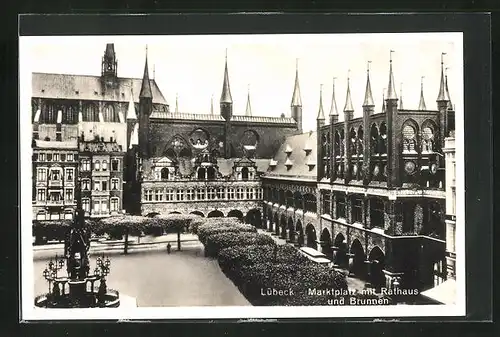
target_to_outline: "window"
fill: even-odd
[[[67,154],[66,156],[66,160],[69,161],[73,161],[74,159],[73,154]]]
[[[61,154],[61,161],[66,161],[66,154]]]
[[[111,189],[114,190],[118,190],[119,188],[119,179],[115,178],[114,177],[111,181]]]
[[[211,199],[212,200],[216,198],[216,190],[212,188],[210,190],[209,188],[208,195],[208,199]]]
[[[81,181],[82,185],[82,190],[87,190],[87,192],[90,188],[90,180],[86,179],[85,179]]]
[[[66,189],[65,192],[65,200],[68,201],[73,201],[73,189]]]
[[[249,169],[247,167],[243,167],[245,168],[242,168],[241,173],[242,180],[248,180],[249,178]]]
[[[47,161],[52,161],[52,154],[48,153],[50,154],[47,154]]]
[[[38,156],[39,161],[45,161],[46,157],[45,159],[45,153],[40,153]]]
[[[403,142],[403,152],[412,152],[416,151],[416,131],[414,127],[408,124],[403,127],[402,134],[404,139]]]
[[[94,162],[94,170],[99,171],[100,169],[100,160],[99,162],[98,160]]]
[[[94,189],[95,191],[99,191],[100,189],[100,181],[94,181]]]
[[[118,211],[119,207],[119,200],[120,199],[115,198],[111,199],[111,211],[113,212]]]
[[[58,153],[54,153],[53,156],[53,161],[59,161],[59,154]]]
[[[47,179],[47,170],[44,168],[39,168],[37,171],[37,181],[41,181],[40,182],[48,180]]]
[[[217,199],[224,199],[224,188],[219,188],[221,187],[217,188]]]
[[[168,168],[162,168],[160,172],[161,172],[160,175],[161,180],[168,180],[169,178],[169,172]]]
[[[371,227],[375,227],[384,228],[384,203],[379,199],[372,199],[370,202],[370,219]]]
[[[362,214],[363,208],[363,202],[361,198],[357,197],[356,197],[352,199],[352,221],[354,222],[363,223],[363,217],[362,219],[363,212]]]
[[[100,202],[98,201],[94,201],[93,204],[93,208],[94,212],[99,212],[100,210]]]
[[[105,159],[102,163],[102,169],[103,171],[107,171],[108,168],[108,164],[106,160]]]
[[[337,205],[336,203],[337,218],[346,218],[346,203],[345,196],[338,195],[336,199]]]
[[[61,173],[59,169],[53,169],[52,171],[51,169],[50,176],[50,180],[57,181],[61,179]]]
[[[166,200],[168,201],[172,201],[176,200],[174,198],[174,190],[170,189],[169,188],[166,192]]]
[[[82,159],[81,164],[81,170],[84,171],[90,171],[90,160],[88,159]]]
[[[46,197],[46,190],[44,189],[38,189],[37,194],[37,200],[40,201],[45,201]]]
[[[150,190],[144,190],[144,200],[147,201],[152,201],[153,199],[153,192]]]
[[[107,181],[102,181],[101,183],[102,187],[102,191],[107,191]]]
[[[82,199],[82,207],[85,212],[90,212],[90,200],[88,199]]]
[[[331,197],[330,193],[324,192],[322,193],[323,209],[322,214],[330,214],[331,206],[330,208],[331,202]]]
[[[162,190],[155,190],[155,201],[162,201],[163,197],[163,195]]]
[[[194,194],[193,190],[189,189],[186,192],[186,199],[189,200],[194,200]]]
[[[252,191],[253,193],[252,189],[248,188],[246,190],[246,199],[253,199],[252,195],[253,195]]]
[[[205,189],[198,189],[197,192],[197,199],[200,200],[205,200]]]
[[[108,210],[108,202],[107,200],[103,200],[101,203],[101,211],[103,212],[107,212]]]
[[[68,168],[67,170],[66,168],[66,175],[65,179],[66,181],[70,181],[72,182],[74,178],[73,168],[72,170],[72,168]]]
[[[111,170],[114,171],[118,171],[119,169],[119,160],[117,159],[112,159],[111,164]]]
[[[235,198],[235,192],[234,188],[229,188],[228,191],[228,199],[230,200],[234,200]]]
[[[183,201],[184,199],[184,195],[183,190],[177,190],[176,192],[177,200],[179,201]]]

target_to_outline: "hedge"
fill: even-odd
[[[256,233],[257,231],[255,227],[251,225],[236,222],[232,223],[228,222],[221,222],[219,223],[208,223],[199,227],[198,230],[198,237],[200,241],[205,245],[208,237],[215,234],[219,234],[227,232],[240,233],[244,232],[251,233]]]
[[[45,243],[49,240],[53,240],[64,241],[68,232],[69,228],[72,226],[73,220],[63,219],[65,220],[32,220],[32,234],[35,238],[35,243]],[[97,226],[97,222],[91,219],[85,219],[85,225],[89,227],[93,232]]]
[[[258,234],[254,232],[224,232],[210,235],[206,238],[205,247],[205,252],[206,256],[217,257],[220,250],[228,247],[237,246],[262,245],[268,245],[272,246],[276,245],[275,241],[270,237],[266,235],[262,234]]]
[[[196,217],[190,224],[190,231],[195,234],[197,234],[200,227],[208,228],[209,227],[214,227],[227,226],[227,225],[231,226],[235,226],[243,223],[239,219],[235,218],[226,218],[218,217],[210,218]]]

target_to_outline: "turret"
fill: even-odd
[[[302,133],[302,104],[300,90],[298,72],[298,58],[296,61],[296,70],[294,87],[293,94],[291,102],[291,117],[296,120],[298,133]]]
[[[325,119],[323,107],[322,98],[322,89],[323,85],[321,83],[320,87],[320,91],[319,106],[317,117],[317,125],[318,129],[323,126],[325,125]]]
[[[233,103],[230,88],[228,70],[227,50],[226,50],[224,75],[222,91],[220,99],[220,108],[221,114],[225,120],[230,120],[233,113]]]
[[[335,78],[336,80],[335,76],[333,79],[332,92],[332,96],[330,110],[329,117],[330,115],[330,124],[334,124],[338,122],[338,116],[339,118],[338,111],[335,95]]]
[[[424,97],[423,88],[423,82],[424,76],[422,76],[421,79],[421,87],[420,98],[419,103],[418,110],[424,111],[427,110]]]
[[[369,68],[371,61],[368,61],[367,68],[367,79],[365,92],[365,96],[363,104],[363,156],[363,164],[362,171],[363,169],[364,182],[368,183],[371,172],[370,171],[370,159],[371,155],[370,150],[370,116],[373,114],[375,105],[372,94],[370,79],[370,68]]]
[[[141,158],[146,159],[151,156],[150,146],[149,129],[149,119],[152,112],[152,93],[149,75],[148,65],[147,50],[146,46],[146,58],[139,100],[139,154]]]
[[[386,142],[387,140],[387,187],[399,186],[399,156],[398,145],[393,136],[393,126],[395,117],[398,112],[398,99],[396,94],[392,63],[392,54],[394,51],[390,50],[390,59],[389,80],[387,92],[387,98],[385,99],[386,105],[386,113],[387,135]]]
[[[104,55],[102,59],[101,72],[101,78],[105,86],[114,88],[118,86],[117,75],[117,61],[113,43],[108,43],[105,50]]]
[[[441,53],[441,74],[439,91],[438,96],[436,101],[439,112],[440,144],[440,148],[444,148],[444,139],[448,134],[448,116],[447,112],[449,105],[449,99],[446,93],[446,83],[444,73],[444,63],[443,58],[446,53]]]

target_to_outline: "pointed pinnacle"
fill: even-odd
[[[346,100],[344,108],[344,112],[350,111],[348,112],[354,111],[351,98],[350,87],[350,79],[348,76],[347,83],[347,89]],[[350,70],[349,71],[350,73]]]
[[[420,99],[419,103],[418,110],[427,110],[426,107],[423,91],[423,82],[424,76],[422,76],[421,79],[421,88]]]
[[[335,81],[336,77],[334,77],[333,80],[332,100],[331,101],[330,115],[338,115],[338,111],[337,106],[335,95]]]
[[[323,120],[325,119],[323,107],[322,98],[323,84],[320,84],[320,93],[319,108],[317,118],[317,120]]]
[[[369,72],[369,66],[371,62],[372,61],[368,61],[367,70],[367,80],[365,92],[365,96],[363,106],[366,107],[374,106],[374,101],[372,95]]]
[[[227,54],[227,50],[226,48],[225,64],[224,77],[223,82],[223,86],[220,101],[222,103],[233,103],[230,88],[228,70]]]
[[[291,104],[291,107],[302,107],[301,97],[300,90],[299,80],[298,69],[298,57],[296,60],[296,70],[294,87]]]
[[[395,51],[391,50],[390,53],[390,67],[389,80],[387,96],[386,100],[397,100],[396,90],[395,89],[394,84],[395,86],[394,79],[392,65],[392,53]]]
[[[445,88],[444,68],[443,56],[447,54],[443,52],[442,54],[441,52],[441,75],[439,91],[437,99],[438,103],[440,101],[446,101]]]

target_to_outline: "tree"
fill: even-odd
[[[164,215],[160,214],[152,218],[152,225],[158,225],[162,227],[164,231],[168,233],[173,232],[177,233],[177,250],[180,251],[181,249],[181,233],[188,229],[192,221],[198,218],[198,216],[190,214],[189,215],[177,214],[172,214]]]
[[[143,232],[145,228],[151,224],[152,219],[145,217],[141,216],[129,215],[121,215],[119,216],[114,216],[106,218],[100,219],[99,223],[100,227],[96,232],[100,234],[106,233],[112,231],[121,233],[124,237],[124,254],[128,254],[128,238],[129,234],[134,235],[139,235]]]

